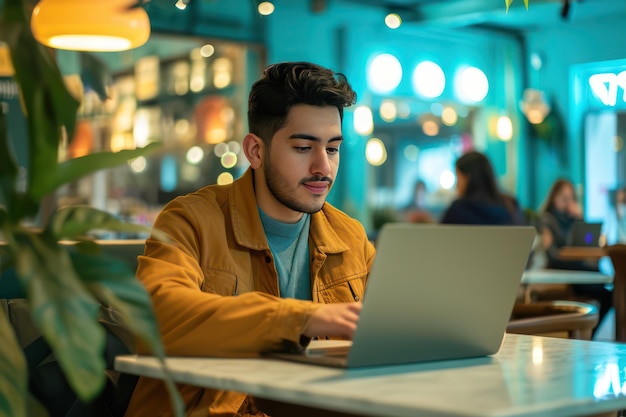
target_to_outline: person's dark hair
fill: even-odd
[[[467,176],[467,185],[463,197],[468,199],[488,201],[501,204],[506,204],[499,190],[492,165],[485,155],[476,151],[470,151],[458,158],[455,165],[460,172]]]
[[[577,201],[577,197],[575,192],[575,188],[572,182],[567,179],[561,178],[554,182],[549,191],[546,199],[542,207],[542,212],[548,212],[554,210],[554,202],[557,194],[559,194],[563,188],[568,187],[572,189],[573,193],[574,200]]]
[[[254,83],[250,92],[248,106],[248,123],[250,132],[260,137],[264,142],[268,143],[277,131],[282,127],[291,108],[296,105],[303,104],[318,106],[334,106],[338,109],[341,120],[343,119],[343,108],[356,103],[356,95],[344,75],[318,65],[306,62],[286,62],[270,65],[264,69],[262,78]]]

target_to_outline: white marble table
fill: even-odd
[[[535,269],[533,270],[528,270],[523,273],[521,283],[524,284],[607,284],[613,282],[613,277],[599,272],[571,270],[547,269]]]
[[[425,417],[584,416],[626,408],[626,345],[619,344],[507,334],[499,353],[491,357],[432,363],[347,370],[328,368],[268,359],[171,358],[166,361],[175,381],[200,386],[245,392],[255,396],[371,416],[398,417]],[[116,369],[123,372],[159,378],[164,374],[154,358],[129,355],[116,358]]]

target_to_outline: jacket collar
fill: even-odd
[[[348,250],[349,246],[344,241],[337,233],[326,215],[326,210],[331,206],[326,202],[320,211],[312,215],[311,219],[310,234],[310,238],[312,242],[317,248],[319,252],[326,253],[340,253]]]
[[[255,250],[269,250],[268,244],[258,211],[258,204],[256,198],[254,187],[254,173],[252,168],[248,168],[244,174],[233,183],[229,198],[230,212],[235,239],[239,245]]]
[[[235,239],[239,245],[255,250],[269,250],[268,244],[258,211],[258,206],[254,189],[254,171],[249,167],[244,174],[233,183],[229,198],[230,212]],[[310,229],[310,239],[321,253],[338,253],[346,251],[350,248],[336,232],[326,216],[325,211],[330,205],[326,202],[322,210],[312,215]]]

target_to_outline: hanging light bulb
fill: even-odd
[[[260,15],[266,16],[270,15],[274,12],[275,8],[274,4],[272,2],[268,1],[264,1],[260,3],[259,4],[257,8],[257,9]]]
[[[544,91],[528,88],[523,91],[523,97],[520,103],[521,110],[531,124],[541,124],[551,111],[551,105],[547,102]]]
[[[50,48],[83,51],[121,51],[135,48],[144,44],[150,37],[150,22],[146,11],[141,7],[134,7],[137,0],[40,0],[33,10],[31,21],[31,29],[36,40]]]
[[[175,7],[179,9],[180,10],[185,10],[187,6],[188,1],[182,0],[177,0],[176,4],[175,2]]]

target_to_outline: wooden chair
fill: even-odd
[[[541,301],[528,303],[515,303],[506,331],[510,333],[547,336],[561,337],[575,339],[591,340],[593,329],[597,326],[599,318],[597,307],[593,305],[574,301]]]

